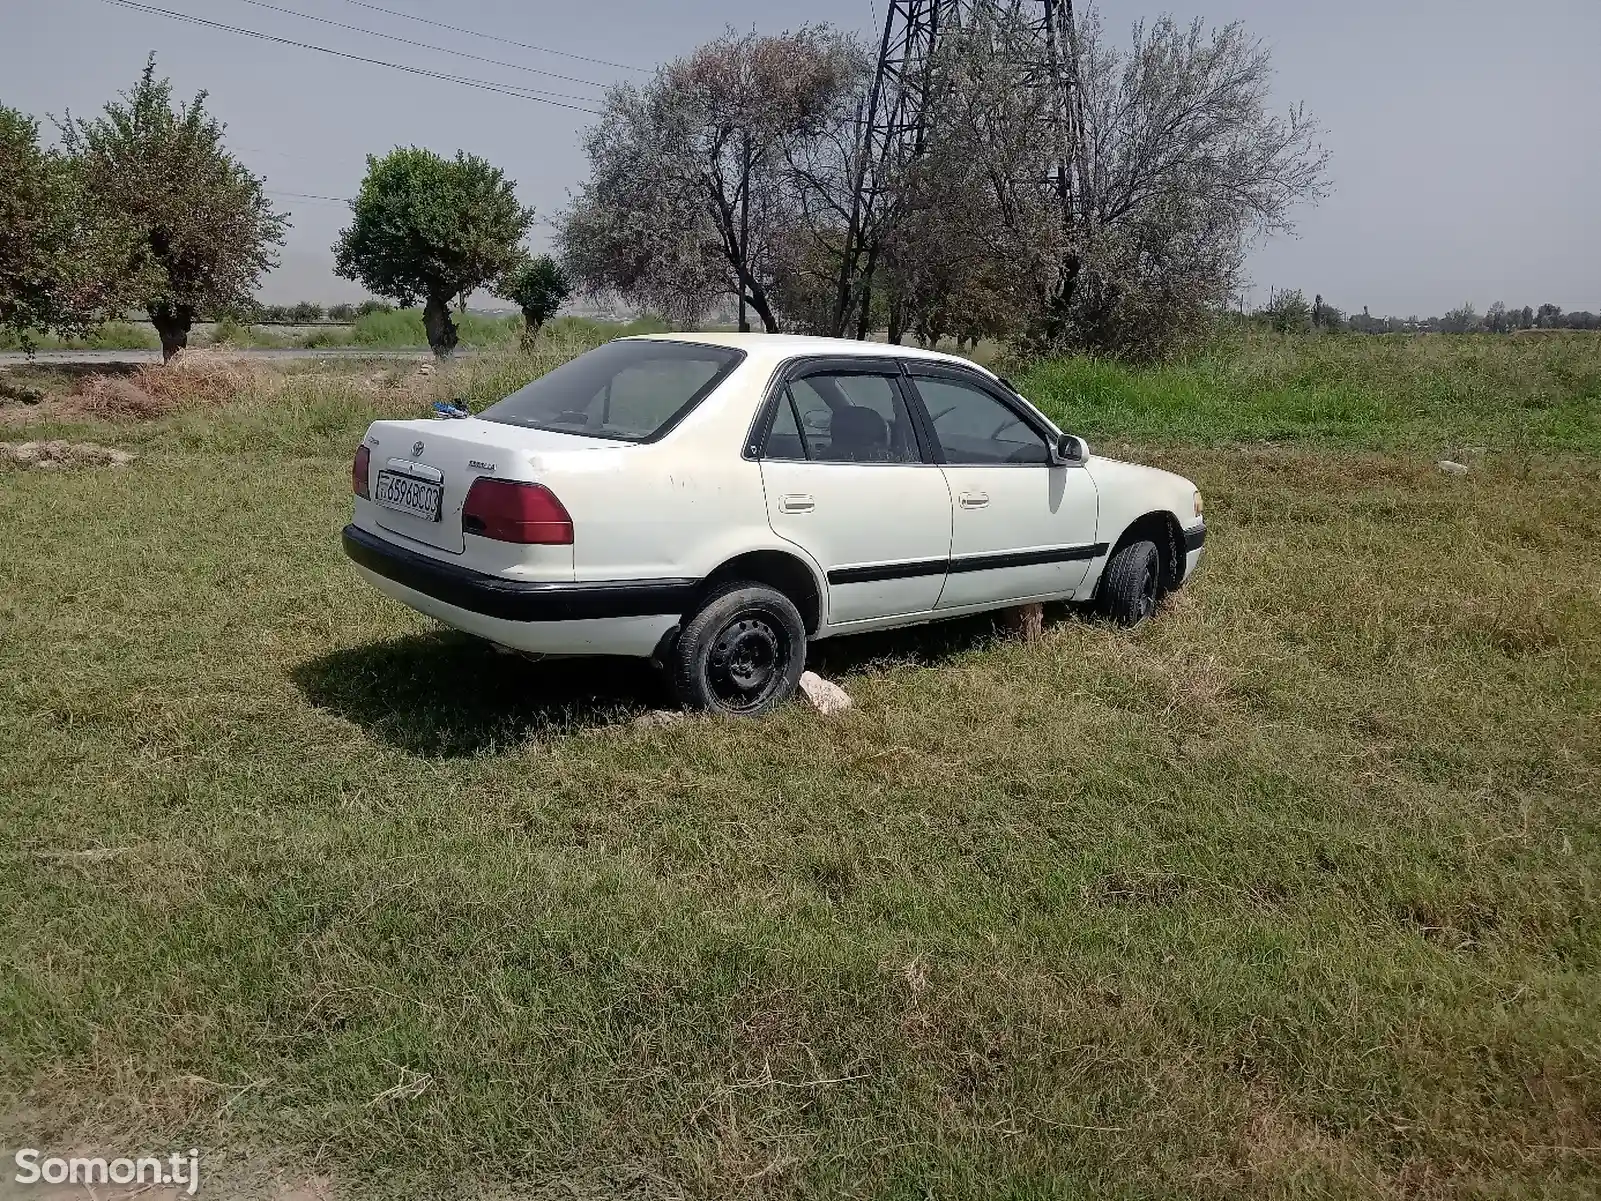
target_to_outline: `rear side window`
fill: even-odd
[[[744,356],[732,348],[684,342],[646,340],[617,340],[585,353],[540,377],[478,414],[484,419],[514,425],[628,441],[646,441],[665,433],[718,385]]]

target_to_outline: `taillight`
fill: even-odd
[[[354,494],[363,499],[370,499],[369,490],[370,448],[364,444],[357,448],[352,467],[352,489]]]
[[[523,544],[569,545],[573,543],[573,525],[570,515],[555,495],[543,485],[479,477],[470,487],[463,509],[463,527],[466,532],[498,541]]]

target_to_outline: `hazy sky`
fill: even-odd
[[[1601,0],[1212,0],[1101,0],[1107,34],[1122,40],[1133,21],[1165,11],[1218,24],[1238,19],[1272,48],[1280,103],[1304,100],[1325,128],[1335,192],[1298,215],[1298,235],[1256,247],[1249,265],[1255,288],[1296,286],[1347,309],[1400,314],[1439,312],[1468,299],[1482,311],[1492,300],[1601,310]],[[89,113],[135,79],[150,49],[183,98],[205,88],[235,150],[278,193],[353,195],[368,153],[405,143],[481,154],[516,178],[522,199],[547,216],[559,208],[584,169],[578,134],[591,116],[116,7],[104,0],[0,0],[11,11],[0,53],[0,101],[35,114]],[[802,6],[763,0],[453,0],[372,0],[384,7],[571,54],[644,68],[691,49],[729,24],[776,33],[805,19],[873,33],[884,0],[814,0]],[[645,75],[459,34],[384,15],[350,0],[270,0],[279,7],[576,78],[575,83],[387,41],[234,0],[145,0],[154,6],[392,62],[569,94],[591,108],[602,84]],[[347,212],[337,203],[274,195],[294,221],[281,268],[264,283],[267,301],[356,299],[362,291],[332,276],[330,248]]]

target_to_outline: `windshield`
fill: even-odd
[[[628,339],[611,342],[584,354],[541,376],[479,414],[484,419],[515,425],[630,441],[646,441],[665,433],[707,395],[743,357],[743,352],[731,348],[677,341]]]

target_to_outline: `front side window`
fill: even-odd
[[[956,465],[1049,464],[1050,458],[1047,441],[1011,408],[982,389],[962,381],[921,376],[915,381],[947,463]]]
[[[821,372],[792,382],[780,393],[777,411],[764,453],[770,459],[800,459],[836,463],[918,463],[921,457],[909,412],[893,379],[880,375]]]
[[[577,357],[534,380],[478,414],[486,420],[553,431],[629,441],[646,441],[666,431],[708,394],[738,363],[744,355],[732,348],[666,340],[630,339],[613,341]]]

